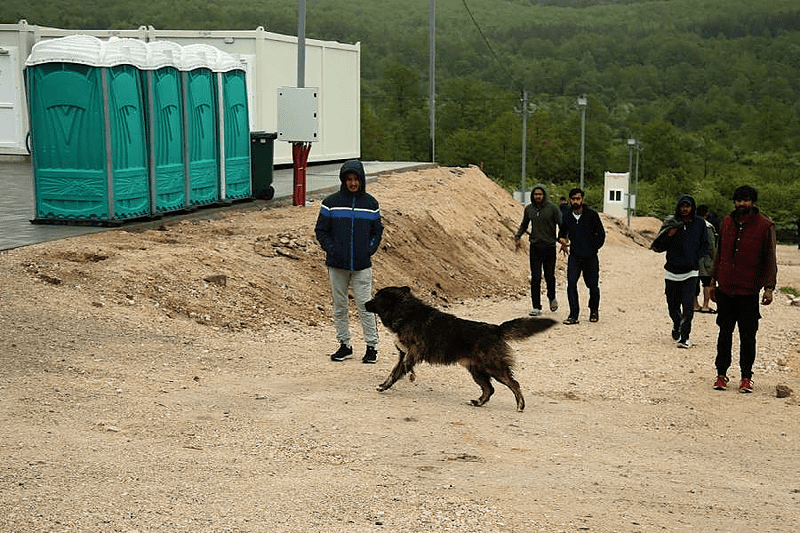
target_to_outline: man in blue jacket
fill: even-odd
[[[383,230],[378,201],[365,191],[366,177],[362,162],[355,160],[344,162],[340,170],[341,189],[324,199],[315,226],[316,238],[325,252],[332,293],[334,318],[339,349],[329,357],[334,361],[342,361],[351,357],[353,352],[350,339],[348,297],[348,290],[351,285],[362,325],[367,350],[361,362],[374,364],[377,360],[377,349],[378,335],[375,315],[365,310],[365,304],[372,296],[372,281],[371,256],[378,250]]]
[[[666,217],[658,234],[651,245],[651,249],[658,252],[666,251],[665,276],[665,293],[669,316],[672,321],[672,338],[678,341],[678,348],[688,348],[692,345],[689,339],[694,311],[695,297],[697,293],[700,260],[708,253],[709,240],[705,220],[696,215],[695,199],[688,195],[684,195],[679,198],[673,214]]]
[[[589,293],[590,322],[597,322],[599,318],[600,293],[599,288],[599,261],[598,252],[605,242],[605,231],[598,213],[583,203],[584,193],[581,188],[574,188],[569,192],[570,211],[563,218],[558,237],[561,244],[561,251],[569,254],[567,266],[567,291],[569,306],[569,315],[563,323],[568,325],[579,324],[579,309],[580,311],[577,283],[582,274]]]

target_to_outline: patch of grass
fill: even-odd
[[[791,295],[795,297],[796,297],[800,296],[800,292],[796,289],[792,287],[786,286],[784,287],[780,287],[779,290],[782,293]]]

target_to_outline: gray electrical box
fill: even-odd
[[[319,141],[319,88],[279,87],[277,99],[277,139],[282,141],[295,142],[314,142]]]

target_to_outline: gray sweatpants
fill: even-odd
[[[361,321],[366,345],[376,347],[378,342],[376,316],[365,309],[365,303],[372,298],[372,272],[371,268],[358,271],[352,271],[328,267],[333,303],[334,320],[337,336],[337,342],[352,346],[350,339],[349,318],[348,288],[352,285],[355,300]]]

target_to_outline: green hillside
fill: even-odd
[[[731,191],[744,182],[759,188],[762,208],[786,231],[800,213],[800,25],[800,4],[795,0],[541,0],[437,0],[436,5],[436,161],[446,165],[482,164],[487,174],[510,188],[520,186],[522,123],[520,96],[527,90],[532,105],[527,124],[527,187],[536,182],[551,183],[560,194],[578,182],[580,170],[580,115],[575,98],[584,93],[587,98],[585,181],[589,200],[599,204],[604,171],[628,171],[628,138],[639,139],[639,214],[662,215],[673,210],[675,198],[686,191],[721,214],[729,210]],[[362,154],[365,159],[430,160],[429,111],[429,2],[424,0],[307,0],[307,38],[362,43]],[[31,24],[71,28],[133,28],[144,25],[173,29],[253,29],[258,26],[277,33],[297,34],[297,0],[195,1],[6,0],[0,7],[0,22],[12,23],[24,18]]]

